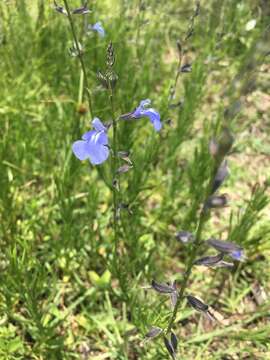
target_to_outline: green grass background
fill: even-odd
[[[181,278],[187,256],[187,249],[175,240],[175,233],[180,230],[195,231],[203,194],[209,174],[209,139],[220,134],[223,125],[231,128],[236,140],[228,159],[231,173],[223,189],[231,198],[229,208],[213,212],[202,237],[214,236],[237,242],[246,249],[247,261],[231,270],[194,268],[188,289],[203,299],[220,314],[220,323],[211,324],[184,305],[179,312],[174,330],[179,340],[179,359],[270,359],[269,338],[269,256],[270,252],[269,197],[270,156],[269,35],[270,14],[268,1],[214,0],[201,2],[201,11],[194,23],[194,34],[183,44],[195,6],[193,1],[123,0],[91,1],[89,6],[92,11],[87,17],[74,16],[77,32],[84,47],[84,57],[92,90],[94,114],[106,122],[112,120],[108,92],[101,87],[96,75],[98,70],[105,71],[106,46],[112,39],[116,56],[115,70],[118,76],[115,98],[116,116],[132,111],[142,99],[150,98],[154,108],[160,111],[164,129],[157,135],[147,119],[118,124],[118,150],[130,150],[134,168],[121,176],[121,201],[129,205],[132,213],[122,210],[119,237],[119,273],[111,267],[114,237],[112,227],[112,193],[107,185],[112,179],[109,163],[96,167],[75,159],[70,145],[89,129],[89,114],[79,110],[87,106],[85,98],[81,99],[79,60],[68,55],[72,40],[67,18],[53,10],[53,1],[10,0],[0,2],[0,246],[0,359],[89,359],[93,360],[112,359],[168,359],[162,341],[145,343],[142,338],[152,325],[165,327],[171,313],[166,297],[141,289],[153,279],[163,282]],[[175,102],[183,101],[182,107],[168,107],[168,97],[177,72],[177,39],[184,45],[184,62],[192,62],[192,72],[181,74],[177,85]],[[85,21],[91,24],[101,20],[107,34],[103,40],[93,33],[86,35],[83,29]],[[70,0],[70,7],[80,6],[80,1]]]

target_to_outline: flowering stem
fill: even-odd
[[[187,264],[186,269],[181,286],[181,288],[178,294],[178,298],[175,306],[170,320],[166,330],[167,335],[170,331],[173,325],[176,318],[177,312],[184,298],[184,295],[192,269],[194,260],[195,260],[201,239],[201,235],[202,233],[203,227],[208,217],[206,212],[202,210],[200,215],[198,227],[196,233],[195,239],[193,245],[192,251]]]
[[[113,152],[112,165],[112,172],[114,176],[116,175],[117,167],[116,158],[117,160],[117,127],[115,115],[114,99],[114,95],[112,86],[110,84],[110,96],[109,94],[111,109],[113,125],[113,139],[112,148]],[[116,263],[117,256],[118,240],[117,218],[117,190],[116,186],[113,186],[113,216],[114,238],[114,262]]]
[[[203,207],[200,214],[198,225],[195,235],[195,239],[192,245],[192,247],[186,267],[180,290],[178,294],[178,298],[168,325],[165,333],[168,334],[171,330],[175,321],[178,310],[183,301],[188,282],[191,274],[195,258],[196,258],[198,250],[200,246],[201,241],[201,237],[204,225],[209,218],[209,214],[207,210]],[[219,163],[215,163],[212,169],[212,173],[205,193],[204,202],[205,203],[211,194],[212,186],[213,186],[213,182]]]
[[[83,59],[83,55],[81,50],[79,44],[76,33],[75,28],[70,10],[68,4],[67,0],[64,0],[65,8],[66,9],[69,22],[77,53],[81,66],[82,71],[84,76],[84,80],[89,108],[91,119],[93,119],[93,110],[92,103],[91,94],[89,86],[85,64]]]

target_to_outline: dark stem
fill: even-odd
[[[176,318],[177,312],[184,298],[184,294],[186,289],[189,278],[190,277],[194,261],[197,255],[197,252],[199,248],[201,240],[201,236],[204,224],[208,218],[208,214],[203,210],[202,210],[200,215],[198,227],[196,233],[195,240],[193,244],[191,254],[190,256],[187,264],[185,273],[182,281],[180,290],[178,294],[178,298],[171,317],[170,321],[166,330],[166,334],[168,334],[171,330]]]
[[[209,210],[206,210],[203,205],[202,211],[201,210],[197,229],[195,235],[195,239],[192,244],[192,248],[189,254],[189,257],[179,293],[178,294],[178,298],[168,325],[165,333],[168,334],[171,330],[175,321],[178,310],[183,301],[185,293],[195,260],[199,249],[201,244],[201,237],[204,226],[206,222],[209,218]],[[219,161],[214,161],[210,177],[205,193],[204,200],[204,204],[211,194],[212,190],[213,183],[217,169],[222,160],[223,159],[219,159]]]

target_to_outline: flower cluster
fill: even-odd
[[[82,137],[82,140],[75,141],[72,146],[73,154],[80,160],[89,159],[93,165],[97,165],[102,163],[106,161],[109,156],[109,148],[107,131],[108,131],[107,127],[103,125],[100,119],[94,118],[92,122],[94,129],[85,133]],[[148,117],[153,125],[156,132],[160,131],[162,127],[162,123],[160,119],[160,114],[156,110],[152,108],[147,108],[152,102],[148,99],[140,102],[140,105],[132,112],[125,115],[121,116],[122,119],[139,119],[144,117]]]

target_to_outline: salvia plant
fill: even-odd
[[[79,42],[74,23],[76,20],[74,15],[85,15],[91,12],[86,3],[78,8],[70,8],[67,0],[63,0],[63,6],[54,1],[54,7],[57,12],[65,16],[68,20],[74,44],[70,55],[77,57],[80,63],[83,76],[84,92],[87,96],[89,111],[91,118],[89,125],[91,129],[82,134],[80,139],[73,142],[72,147],[73,153],[78,160],[88,161],[94,166],[109,162],[109,177],[105,181],[112,194],[112,223],[114,234],[114,248],[111,264],[108,264],[113,274],[118,277],[124,293],[126,290],[123,278],[120,274],[123,270],[120,257],[121,221],[121,210],[127,210],[132,215],[121,191],[121,186],[122,177],[133,168],[134,164],[130,156],[130,149],[125,149],[119,141],[119,129],[125,122],[134,123],[141,119],[149,119],[155,132],[161,132],[163,125],[159,111],[152,107],[150,99],[138,99],[138,105],[133,109],[125,109],[129,112],[118,115],[119,111],[116,107],[115,100],[117,88],[118,78],[115,68],[117,57],[113,43],[108,38],[105,60],[105,70],[97,72],[97,79],[106,91],[110,110],[104,116],[108,119],[100,119],[95,116],[95,105],[93,101],[85,63],[83,45]],[[234,267],[234,262],[241,262],[246,259],[244,249],[235,242],[213,238],[203,239],[204,230],[214,209],[221,209],[227,207],[229,203],[228,195],[221,192],[222,186],[229,175],[228,157],[234,142],[234,137],[228,127],[223,127],[218,138],[209,139],[209,151],[208,155],[209,177],[201,198],[198,220],[193,233],[183,229],[176,234],[176,239],[188,248],[185,264],[185,270],[180,280],[170,282],[158,283],[153,279],[148,289],[169,297],[171,305],[171,314],[165,327],[152,326],[146,334],[145,339],[150,340],[162,337],[165,348],[172,359],[176,359],[178,344],[183,339],[178,339],[174,331],[177,315],[186,304],[212,321],[217,321],[211,307],[198,297],[191,293],[189,289],[189,284],[192,272],[196,270],[196,266],[214,267],[215,271],[222,267],[229,270]],[[184,60],[185,46],[193,35],[195,26],[195,21],[200,13],[200,3],[196,2],[195,10],[190,19],[188,27],[182,42],[177,41],[178,61],[175,79],[169,90],[168,107],[173,109],[183,105],[181,101],[177,102],[177,86],[181,75],[192,72],[192,63]],[[94,24],[86,24],[86,33],[95,32],[102,38],[107,36],[102,24],[99,20]],[[206,255],[211,249],[216,251],[213,255]],[[146,122],[144,126],[150,126]]]
[[[233,193],[225,187],[235,180],[241,182],[241,172],[247,173],[243,166],[236,172],[233,157],[241,152],[241,143],[236,130],[246,131],[243,124],[236,122],[247,96],[251,93],[259,68],[268,56],[269,24],[267,5],[262,0],[255,6],[236,0],[182,2],[149,0],[89,1],[51,0],[46,14],[45,0],[37,0],[37,16],[28,14],[26,0],[0,3],[0,53],[3,58],[2,72],[6,77],[2,84],[4,103],[0,99],[0,112],[5,121],[0,147],[0,152],[5,160],[0,162],[0,228],[2,251],[0,258],[1,275],[0,312],[0,358],[9,360],[22,359],[167,359],[194,358],[193,343],[204,343],[222,335],[235,340],[248,340],[260,349],[268,343],[269,333],[267,295],[250,269],[260,272],[265,263],[269,225],[260,222],[270,199],[267,195],[268,183],[254,185],[252,177],[244,180],[253,186],[250,198],[240,209]],[[225,327],[218,309],[220,304],[227,306],[227,313],[235,313],[242,298],[247,295],[257,303],[256,311],[242,313],[244,320]],[[213,110],[208,94],[209,81],[221,92]],[[260,10],[262,32],[254,19],[245,23],[256,7]],[[215,359],[232,357],[217,346]],[[191,317],[197,332],[194,336],[185,327]],[[215,79],[217,69],[226,80],[222,86]],[[200,326],[202,322],[215,331],[200,333]],[[11,83],[19,94],[13,97],[6,89]],[[38,61],[25,65],[31,50]],[[195,359],[207,358],[199,347]],[[241,292],[243,280],[253,282]],[[106,10],[114,7],[117,14],[115,18]],[[6,47],[11,51],[8,62]],[[30,120],[22,122],[22,114]],[[236,297],[227,297],[229,290]],[[256,325],[247,330],[242,326]],[[13,124],[6,114],[15,119]],[[230,281],[229,289],[223,284]]]

